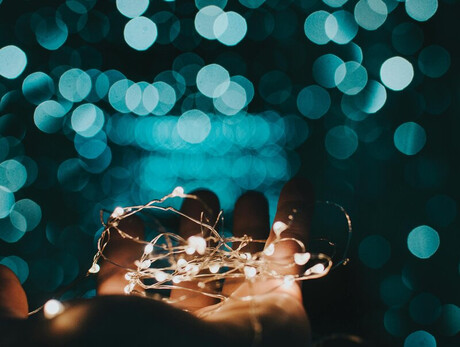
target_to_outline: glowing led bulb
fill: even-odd
[[[294,276],[292,275],[288,275],[284,277],[284,285],[289,287],[292,286],[295,280]]]
[[[133,289],[135,284],[132,282],[130,283],[124,287],[124,290],[125,294],[130,294]]]
[[[315,265],[311,268],[311,270],[312,272],[318,274],[322,273],[323,271],[324,273],[325,268],[324,264],[320,263],[319,263]]]
[[[189,254],[193,254],[195,251],[201,255],[205,254],[206,248],[206,241],[203,237],[199,236],[192,236],[188,238],[188,246],[186,249],[186,253]]]
[[[220,265],[217,263],[213,263],[215,264],[211,264],[209,267],[209,271],[212,273],[217,273],[220,269]]]
[[[179,276],[174,276],[172,280],[173,282],[173,283],[177,284],[181,282],[182,280],[183,279]]]
[[[285,223],[280,221],[276,221],[273,225],[273,230],[276,236],[279,237],[280,237],[280,234],[287,229],[287,225]]]
[[[311,256],[310,253],[306,252],[307,253],[295,253],[294,256],[295,263],[298,265],[302,265],[306,264],[309,260]]]
[[[98,273],[100,270],[100,266],[98,264],[94,263],[88,271],[90,273]]]
[[[117,218],[123,215],[124,213],[124,209],[121,207],[116,207],[111,215],[112,218]]]
[[[264,251],[263,251],[265,255],[270,256],[274,254],[275,246],[274,244],[270,244],[269,246],[264,249]]]
[[[320,263],[318,263],[305,271],[305,275],[309,275],[313,273],[314,274],[320,274],[324,272],[325,268],[324,264]]]
[[[144,253],[146,254],[150,254],[153,250],[153,245],[149,243],[149,244],[146,245],[144,249]]]
[[[180,267],[184,267],[188,264],[186,260],[184,258],[180,258],[177,262],[177,266]]]
[[[140,266],[142,269],[146,269],[150,267],[151,265],[151,261],[147,259],[148,260],[144,260],[140,265]]]
[[[156,281],[161,282],[165,281],[167,278],[167,274],[165,272],[161,271],[156,271],[154,276]]]
[[[132,280],[131,279],[131,275],[132,277],[131,273],[126,273],[124,276],[124,278],[128,281]]]
[[[244,268],[244,272],[247,279],[250,279],[255,277],[257,272],[256,268],[249,266],[245,266]]]
[[[180,197],[184,195],[184,191],[183,187],[179,186],[175,188],[174,188],[173,192],[170,194],[174,197]]]
[[[46,318],[50,319],[54,317],[63,312],[64,308],[64,307],[60,301],[53,299],[50,300],[45,303],[44,308],[44,314]]]

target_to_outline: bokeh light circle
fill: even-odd
[[[245,36],[247,32],[247,24],[245,19],[239,13],[232,11],[221,13],[216,19],[213,26],[214,35],[215,35],[218,41],[227,46],[234,46],[238,44]]]
[[[426,142],[426,133],[424,129],[418,124],[414,122],[407,122],[402,124],[395,130],[394,137],[394,143],[397,149],[404,154],[409,155],[414,155],[421,151],[424,146]]]
[[[442,306],[442,313],[440,318],[441,328],[440,330],[442,335],[449,336],[454,336],[460,333],[460,309],[457,305],[453,304],[447,304]]]
[[[199,91],[204,95],[211,98],[215,98],[221,96],[227,89],[230,84],[230,76],[228,71],[220,65],[216,64],[211,64],[205,66],[198,71],[196,78],[196,84]]]
[[[326,20],[325,25],[325,29],[326,33],[330,40],[336,43],[341,45],[349,43],[356,35],[358,31],[358,26],[352,14],[345,10],[341,10],[330,14]]]
[[[240,85],[237,82],[231,81],[226,91],[219,97],[213,100],[214,105],[218,111],[226,115],[234,115],[240,111],[246,106],[247,102],[247,98],[245,89]]]
[[[216,20],[220,15],[224,13],[224,12],[221,8],[217,6],[211,5],[212,6],[207,6],[200,9],[196,15],[194,21],[195,28],[198,33],[203,37],[210,40],[215,40],[217,38],[214,27]],[[228,23],[221,23],[220,25],[226,24],[223,28],[219,28],[222,32],[226,30]]]
[[[26,77],[23,82],[22,86],[22,90],[25,97],[28,101],[36,105],[51,98],[55,91],[54,83],[50,76],[42,72],[34,72]]]
[[[177,122],[177,130],[181,138],[187,142],[192,144],[196,144],[204,141],[209,134],[211,130],[211,122],[209,117],[203,112],[199,110],[193,109],[195,110],[190,110],[182,114],[179,118]]]
[[[64,44],[68,37],[68,29],[66,24],[59,18],[54,16],[51,16],[46,18],[42,18],[36,26],[35,29],[35,35],[38,43],[44,48],[50,50],[57,50]]]
[[[102,128],[105,120],[103,112],[100,108],[90,103],[79,105],[73,112],[71,118],[71,124],[74,131],[80,135],[84,137],[91,137],[97,134]]]
[[[89,180],[89,175],[84,171],[83,167],[83,163],[80,159],[74,158],[70,158],[61,163],[58,168],[57,175],[58,180],[64,190],[76,192],[84,188],[87,184]]]
[[[0,49],[0,75],[8,79],[14,79],[18,77],[24,70],[27,64],[27,57],[25,53],[18,47],[13,45],[9,45],[4,47]]]
[[[300,91],[297,97],[297,106],[300,112],[306,117],[312,119],[318,119],[322,117],[329,110],[331,103],[331,99],[329,94],[326,90],[321,87],[316,85],[312,85],[304,88]]]
[[[29,199],[23,199],[16,202],[13,207],[11,211],[10,218],[13,225],[20,230],[24,232],[33,230],[38,226],[42,218],[42,214],[40,206],[35,202]],[[15,223],[15,220],[19,221],[19,223]]]
[[[383,267],[387,262],[390,258],[391,254],[391,249],[390,244],[383,236],[379,235],[370,235],[361,241],[359,245],[359,258],[364,264],[370,268],[374,269],[378,269]]]
[[[438,45],[432,45],[424,48],[420,53],[418,59],[418,65],[423,74],[429,77],[435,78],[440,77],[446,73],[450,67],[451,61],[450,55],[448,51],[444,48]]]
[[[345,63],[343,60],[337,56],[333,54],[325,54],[316,59],[313,65],[313,76],[317,83],[326,88],[332,88],[337,86],[335,79],[335,73],[338,67]]]
[[[438,0],[405,0],[405,8],[408,15],[414,19],[421,22],[426,21],[432,17],[436,13],[438,6]]]
[[[27,172],[25,167],[21,163],[14,159],[10,159],[5,161],[0,164],[0,185],[6,188],[12,192],[16,192],[23,187],[26,182],[27,178]]]
[[[436,340],[433,335],[423,330],[419,330],[414,332],[407,336],[404,342],[404,347],[421,347],[419,346],[428,347],[436,347],[437,345]]]
[[[134,1],[130,0],[116,0],[116,6],[119,12],[123,15],[129,18],[132,18],[140,16],[145,12],[149,5],[149,0],[138,0]]]
[[[368,114],[373,114],[380,110],[384,105],[387,99],[387,93],[385,87],[377,81],[370,80],[362,91],[355,96],[355,105],[362,111]]]
[[[124,38],[127,44],[134,49],[140,51],[144,51],[151,47],[157,38],[158,32],[156,24],[150,19],[146,17],[140,16],[141,17],[136,17],[130,20],[125,26],[123,34],[124,34]]]
[[[355,152],[358,147],[358,136],[354,130],[347,126],[337,126],[332,128],[327,132],[325,140],[325,146],[328,153],[334,158],[343,160],[349,158]]]
[[[8,189],[6,187],[0,186],[0,218],[3,218],[9,215],[12,208],[15,202],[14,194]]]
[[[85,72],[78,68],[74,68],[67,71],[62,74],[59,80],[59,91],[63,97],[72,102],[79,102],[83,100],[89,93],[91,91],[92,83],[90,76]]]
[[[416,24],[412,22],[406,22],[398,25],[393,28],[392,33],[392,42],[393,46],[399,53],[408,55],[413,54],[419,50],[423,44],[424,36],[422,29]]]
[[[366,69],[360,64],[354,61],[350,61],[340,65],[336,70],[334,77],[335,83],[337,84],[337,88],[345,94],[350,95],[354,95],[359,93],[366,85],[368,81],[368,75]]]
[[[10,269],[15,273],[19,280],[22,285],[27,279],[29,275],[29,267],[26,261],[19,257],[14,255],[11,256],[5,257],[4,258],[0,260],[0,264],[7,266]]]
[[[384,1],[380,0],[359,0],[354,9],[354,17],[359,25],[363,28],[367,30],[375,30],[379,28],[385,21],[387,19],[388,11],[387,7]]]
[[[322,10],[314,12],[307,17],[304,24],[304,30],[305,34],[310,41],[319,45],[323,45],[329,42],[331,37],[335,36],[335,33],[332,27],[336,27],[336,31],[338,26],[334,16],[330,17],[330,13]],[[329,18],[330,23],[329,24],[330,29],[326,33],[326,22]]]
[[[440,239],[438,233],[432,228],[426,225],[422,225],[413,229],[409,234],[407,240],[407,245],[410,252],[415,256],[421,259],[427,259],[431,257],[437,250],[440,244]]]
[[[292,88],[292,84],[291,80],[287,74],[283,72],[278,70],[266,72],[260,79],[258,89],[260,94],[265,101],[271,104],[276,105],[281,104],[287,100],[291,95]]]
[[[47,100],[38,105],[35,110],[34,115],[34,122],[38,129],[46,133],[54,133],[60,130],[62,126],[63,122],[63,118],[66,113],[65,108],[59,103],[53,100]]]
[[[380,69],[380,76],[382,81],[384,85],[393,90],[398,91],[402,90],[408,86],[411,83],[414,76],[414,70],[412,64],[407,60],[401,57],[397,56],[388,59],[383,63]]]
[[[323,0],[324,3],[331,7],[340,7],[344,5],[348,0]]]
[[[428,293],[421,293],[416,296],[410,301],[409,310],[410,315],[413,320],[417,323],[426,325],[434,323],[440,316],[442,311],[441,305],[441,301],[437,297],[432,294]]]

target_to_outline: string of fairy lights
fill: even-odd
[[[246,281],[251,285],[256,282],[276,280],[277,286],[267,286],[267,293],[275,290],[280,286],[291,286],[296,282],[324,277],[334,268],[347,263],[347,254],[352,232],[351,218],[341,205],[327,201],[323,203],[339,208],[347,221],[347,239],[343,254],[339,260],[335,260],[335,244],[328,242],[334,251],[330,253],[313,253],[308,251],[306,245],[300,240],[289,235],[288,231],[300,211],[293,209],[287,221],[274,221],[273,226],[274,239],[268,243],[264,240],[254,239],[247,235],[240,237],[231,236],[227,237],[218,231],[218,225],[223,219],[223,211],[219,212],[215,223],[210,223],[205,214],[210,209],[198,196],[184,193],[183,187],[176,187],[170,194],[142,205],[126,207],[116,207],[105,222],[103,210],[101,213],[101,221],[104,227],[97,243],[97,250],[87,276],[97,274],[100,270],[100,261],[108,262],[125,270],[126,285],[123,291],[128,295],[139,295],[163,301],[174,305],[198,294],[214,298],[222,304],[229,300],[252,300],[254,295],[267,294],[258,292],[240,297],[233,294],[226,295],[219,290],[223,281],[228,279]],[[199,225],[201,232],[186,239],[161,227],[157,235],[149,241],[142,240],[124,231],[120,224],[122,220],[148,210],[170,211]],[[143,246],[142,255],[129,266],[118,264],[116,260],[107,256],[105,251],[113,238],[114,234]],[[202,203],[203,209],[198,220],[167,204],[167,200],[172,198],[193,199]],[[56,299],[51,299],[43,307],[45,317],[52,318],[64,311],[64,305]],[[288,256],[276,256],[276,250],[284,243],[294,243],[298,251]],[[266,244],[262,251],[254,253],[245,252],[247,245],[256,244]],[[179,288],[183,294],[173,299],[160,293],[166,293]],[[183,286],[186,282],[196,284],[192,286]],[[40,308],[29,314],[38,312]]]

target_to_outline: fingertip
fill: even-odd
[[[220,210],[220,205],[219,200],[216,194],[209,190],[203,189],[198,189],[189,194],[196,196],[198,199],[189,198],[185,199],[180,210],[183,214],[196,220],[200,220],[202,215],[208,220],[203,221],[212,225],[215,223]],[[193,235],[195,235],[201,232],[201,226],[198,224],[185,217],[181,217],[180,224],[179,233],[183,238],[187,238]]]
[[[279,204],[290,202],[311,202],[313,205],[314,199],[314,190],[312,185],[308,179],[304,178],[293,178],[285,184],[280,194]]]
[[[18,277],[16,275],[10,268],[0,264],[0,316],[6,316],[16,318],[26,318],[28,315],[28,306],[27,297]]]
[[[234,212],[233,232],[234,236],[240,237],[246,234],[254,239],[263,239],[267,238],[269,230],[269,215],[268,202],[265,196],[261,192],[253,191],[248,191],[241,196],[237,201],[235,205]]]

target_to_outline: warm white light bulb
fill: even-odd
[[[121,207],[116,207],[111,215],[112,218],[117,218],[123,215],[124,213],[124,209]]]
[[[247,279],[250,279],[255,277],[257,272],[256,268],[249,266],[245,266],[244,268],[244,272]]]
[[[209,271],[212,273],[217,273],[220,269],[220,265],[216,263],[212,264],[209,267]]]
[[[279,237],[281,233],[287,229],[287,225],[283,222],[279,221],[276,221],[273,225],[273,230],[276,236]]]
[[[98,264],[94,263],[88,271],[90,273],[98,273],[100,270],[100,266]]]
[[[294,256],[295,263],[298,265],[304,265],[309,261],[311,256],[310,253],[306,252],[307,253],[295,253]]]
[[[325,268],[324,264],[320,263],[319,263],[315,265],[311,268],[311,270],[312,272],[318,274],[322,273],[323,271],[324,273]]]
[[[265,255],[269,256],[273,255],[275,250],[275,245],[273,244],[268,245],[263,251]]]
[[[144,249],[144,253],[146,254],[150,254],[153,250],[153,245],[149,243],[149,244],[146,245]]]
[[[64,307],[60,301],[53,299],[50,300],[45,303],[44,308],[44,314],[46,318],[50,319],[54,317],[63,312],[64,308]]]
[[[188,254],[192,254],[196,251],[198,253],[201,255],[205,253],[207,245],[206,246],[206,241],[203,237],[199,236],[192,236],[188,238],[188,246],[186,249],[186,253]],[[194,251],[194,252],[190,253],[188,252],[192,250],[193,247]],[[190,248],[189,250],[187,249]]]
[[[161,282],[165,281],[167,278],[167,274],[165,272],[161,271],[156,271],[154,276],[156,281]]]
[[[179,186],[175,188],[171,194],[174,197],[179,197],[184,195],[184,191],[183,187]]]
[[[292,286],[295,280],[295,277],[292,275],[288,275],[284,277],[284,281],[283,281],[285,286],[289,287]]]
[[[179,267],[184,267],[188,264],[186,260],[184,258],[180,258],[179,260],[178,258],[177,265]]]
[[[140,268],[145,269],[149,268],[151,265],[151,261],[147,259],[148,260],[144,260],[141,264]]]

